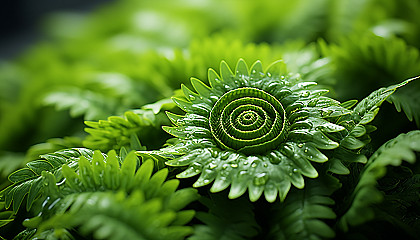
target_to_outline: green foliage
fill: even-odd
[[[336,67],[336,76],[342,81],[337,86],[337,93],[340,97],[345,99],[357,95],[366,95],[377,88],[379,80],[379,86],[385,86],[397,83],[404,79],[420,75],[420,57],[418,49],[408,46],[402,39],[394,38],[384,38],[368,34],[362,35],[357,34],[343,39],[336,45],[330,46],[327,54],[333,61],[333,63]],[[391,99],[398,111],[404,111],[410,121],[415,120],[418,126],[420,124],[419,105],[419,100],[416,92],[420,91],[420,85],[418,81],[412,84],[410,88],[405,88],[393,95]]]
[[[400,166],[403,160],[413,164],[416,160],[416,157],[414,151],[420,151],[420,131],[413,131],[406,134],[402,134],[386,143],[382,146],[370,157],[361,174],[358,182],[351,194],[350,197],[351,204],[347,211],[340,218],[339,223],[340,227],[347,231],[350,225],[359,225],[374,218],[375,214],[372,205],[382,201],[383,195],[377,188],[377,180],[381,178],[386,174],[387,166]]]
[[[271,239],[322,239],[333,238],[335,234],[334,230],[323,221],[323,219],[335,219],[336,215],[330,206],[334,204],[334,200],[330,197],[333,192],[340,187],[340,184],[334,179],[329,176],[309,181],[305,189],[295,191],[290,193],[290,197],[286,199],[283,203],[274,205],[272,210],[273,212],[271,222],[272,224],[270,234]]]
[[[189,166],[185,171],[176,176],[180,178],[187,178],[201,174],[193,186],[198,187],[206,185],[214,181],[211,192],[219,192],[231,185],[229,198],[238,198],[248,189],[250,200],[255,202],[263,193],[268,202],[274,202],[278,194],[284,201],[292,184],[299,189],[304,187],[304,176],[311,178],[318,177],[317,167],[310,162],[323,163],[328,161],[327,150],[338,149],[330,165],[330,172],[347,175],[348,171],[341,161],[343,152],[347,151],[354,157],[343,161],[361,161],[360,151],[371,140],[364,125],[372,121],[376,115],[380,106],[396,89],[405,85],[411,80],[386,88],[380,89],[374,92],[350,110],[342,106],[352,107],[353,102],[342,103],[327,97],[322,96],[329,91],[320,89],[314,90],[309,88],[317,83],[302,80],[297,76],[288,72],[285,63],[276,62],[263,71],[261,62],[255,62],[249,69],[243,60],[239,60],[234,74],[225,62],[221,63],[221,76],[211,69],[208,74],[211,88],[195,78],[190,79],[196,93],[182,85],[185,99],[173,98],[175,103],[186,112],[185,116],[167,113],[175,127],[163,127],[166,131],[178,139],[174,144],[150,154],[171,159],[166,163],[170,166]],[[148,153],[140,152],[144,157]]]
[[[43,40],[24,50],[17,58],[0,62],[0,239],[319,239],[416,239],[420,232],[420,164],[416,159],[419,155],[420,71],[420,2],[410,0],[346,0],[340,1],[318,0],[215,0],[209,1],[163,0],[148,1],[118,0],[109,3],[89,13],[55,13],[45,17]]]
[[[143,150],[157,148],[162,145],[167,138],[160,127],[165,124],[170,123],[162,111],[160,114],[160,108],[156,114],[155,111],[150,109],[139,109],[137,110],[129,111],[125,112],[124,117],[120,117],[114,116],[110,117],[106,120],[99,120],[98,122],[86,121],[86,125],[90,127],[84,130],[90,134],[83,142],[84,146],[93,149],[99,149],[103,151],[108,151],[112,149],[118,150],[122,147],[134,150]],[[141,145],[143,141],[146,146]]]
[[[65,163],[71,166],[75,166],[75,159],[81,156],[90,157],[93,152],[87,149],[75,149],[71,150],[66,150],[44,155],[42,160],[32,161],[26,164],[27,167],[18,170],[9,175],[9,180],[14,183],[0,192],[0,199],[5,202],[5,207],[8,208],[12,206],[13,213],[17,213],[26,195],[27,196],[26,209],[29,210],[32,206],[34,202],[43,192],[47,187],[43,182],[46,177],[46,171],[56,175],[58,179],[62,180],[61,168]]]
[[[27,194],[27,202],[26,209],[30,210],[34,204],[37,208],[36,216],[22,223],[29,229],[37,228],[36,236],[56,235],[58,231],[62,233],[75,227],[81,227],[81,233],[86,235],[93,234],[96,238],[107,239],[127,239],[127,237],[134,239],[167,239],[170,235],[179,240],[191,233],[192,228],[182,226],[191,220],[194,215],[194,211],[190,210],[181,211],[186,205],[197,198],[195,190],[187,188],[177,191],[178,180],[165,181],[169,170],[164,169],[152,174],[154,165],[152,161],[145,161],[138,169],[139,161],[132,151],[123,159],[116,155],[115,151],[110,151],[107,156],[98,151],[93,152],[86,149],[74,149],[54,153],[44,156],[45,160],[33,161],[27,164],[28,168],[24,168],[13,173],[9,178],[14,184],[1,193],[4,198],[6,209],[13,203],[13,212],[17,212],[23,199]],[[125,226],[125,231],[119,231]],[[138,220],[133,221],[133,217]]]
[[[205,224],[196,225],[195,228],[194,235],[188,238],[191,240],[209,240],[213,239],[215,240],[230,239],[234,240],[247,239],[251,239],[255,238],[260,230],[260,228],[255,219],[253,205],[245,198],[230,200],[221,194],[213,194],[211,198],[203,198],[199,200],[210,210],[207,212],[198,212],[196,217]]]

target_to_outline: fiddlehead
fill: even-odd
[[[341,106],[339,101],[323,96],[328,90],[311,89],[317,83],[302,81],[299,75],[289,73],[284,63],[280,61],[274,63],[264,72],[259,60],[249,69],[244,61],[240,60],[237,65],[235,75],[224,61],[221,65],[221,77],[214,70],[209,70],[210,88],[196,78],[191,80],[196,93],[182,85],[185,99],[174,98],[175,103],[183,110],[187,112],[185,116],[168,113],[168,116],[176,127],[164,127],[164,130],[178,138],[174,144],[159,151],[149,152],[139,152],[140,155],[155,155],[172,158],[166,163],[171,166],[189,166],[186,170],[177,176],[181,178],[191,177],[202,173],[193,186],[198,187],[214,181],[211,192],[219,192],[231,185],[229,198],[240,197],[248,188],[251,201],[256,201],[264,193],[266,199],[271,202],[275,200],[278,194],[283,201],[292,184],[299,189],[304,187],[304,177],[317,178],[318,172],[312,163],[322,163],[329,159],[321,150],[335,149],[340,145],[326,136],[346,129],[336,123],[339,117],[352,112]]]
[[[175,103],[187,113],[183,116],[168,112],[168,116],[175,126],[162,128],[177,138],[168,141],[168,147],[155,151],[138,151],[139,155],[158,159],[167,158],[166,164],[175,167],[188,166],[177,178],[188,178],[201,174],[193,186],[198,187],[206,185],[214,181],[210,191],[218,192],[230,187],[229,198],[238,198],[248,189],[250,200],[257,201],[263,193],[268,202],[274,202],[278,194],[283,201],[292,185],[300,189],[305,186],[304,177],[317,178],[320,171],[324,174],[328,171],[337,174],[349,174],[345,165],[349,162],[364,162],[365,158],[360,150],[370,141],[369,133],[376,128],[366,124],[373,120],[381,103],[398,88],[408,83],[411,79],[400,84],[377,90],[351,110],[357,101],[340,102],[325,96],[328,90],[314,88],[316,83],[302,80],[299,75],[289,73],[283,61],[276,62],[263,71],[261,62],[257,61],[249,68],[243,60],[239,60],[234,74],[225,62],[221,62],[221,75],[210,69],[208,75],[210,87],[195,78],[190,79],[195,92],[182,85],[181,89],[184,93],[185,98],[173,98]],[[333,160],[324,165],[329,159]]]
[[[214,105],[210,113],[209,122],[210,131],[217,142],[220,148],[232,150],[247,154],[254,154],[263,153],[276,148],[278,143],[285,139],[288,124],[285,115],[285,111],[280,102],[273,96],[261,90],[254,88],[245,87],[232,90],[224,94]]]

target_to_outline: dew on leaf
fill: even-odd
[[[253,183],[257,186],[265,185],[268,179],[268,177],[266,173],[260,173],[256,175],[253,180]]]
[[[209,168],[212,169],[216,168],[218,166],[215,162],[212,162],[209,164]]]
[[[307,97],[311,94],[310,93],[309,91],[305,91],[301,93],[301,97]]]

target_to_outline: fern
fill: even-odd
[[[381,202],[383,198],[382,193],[377,188],[377,180],[383,177],[386,173],[386,166],[400,166],[404,160],[410,163],[414,163],[416,159],[414,151],[420,151],[420,131],[413,131],[406,134],[402,134],[386,143],[373,154],[369,159],[362,173],[356,186],[351,195],[351,204],[347,211],[339,218],[339,226],[344,230],[348,230],[349,226],[359,225],[374,218],[375,214],[372,205]]]
[[[181,237],[191,233],[191,228],[182,226],[193,218],[194,212],[190,210],[182,211],[180,210],[198,197],[193,189],[183,189],[175,192],[178,185],[178,180],[165,181],[168,171],[164,169],[152,175],[153,167],[152,161],[147,161],[137,169],[138,160],[134,153],[129,154],[122,160],[112,150],[107,156],[98,151],[92,152],[88,150],[79,149],[59,152],[45,156],[48,161],[39,160],[28,163],[28,168],[20,170],[11,175],[10,180],[16,183],[1,193],[5,197],[6,209],[13,202],[13,212],[17,211],[26,194],[28,211],[36,200],[37,205],[42,203],[36,217],[24,222],[28,229],[38,229],[36,235],[54,234],[58,231],[80,226],[83,233],[88,234],[92,233],[100,238],[123,239],[128,236],[138,238],[142,237],[147,238],[166,239],[169,235]],[[105,228],[116,229],[129,222],[132,229],[123,232],[117,231],[105,233],[95,228],[101,226]],[[139,221],[131,222],[132,217],[138,218]],[[92,218],[92,222],[86,222],[86,218]],[[43,166],[50,163],[55,167]],[[60,161],[61,165],[58,168],[56,163]],[[153,223],[143,220],[149,218]],[[136,235],[129,235],[134,231]],[[116,203],[110,205],[110,201]]]
[[[192,240],[228,240],[255,239],[260,231],[260,228],[256,221],[251,203],[245,198],[230,200],[223,194],[212,194],[211,198],[201,198],[200,200],[209,210],[209,212],[198,212],[195,217],[204,223],[197,226],[196,224],[194,234],[187,239]]]
[[[85,124],[90,127],[84,130],[90,134],[83,142],[83,145],[92,149],[98,149],[103,151],[118,150],[122,147],[134,150],[141,150],[152,149],[160,147],[164,142],[167,137],[161,129],[161,126],[169,123],[169,121],[163,112],[165,110],[175,110],[175,104],[162,100],[159,102],[144,106],[143,109],[134,110],[125,112],[123,117],[112,116],[105,120],[99,120],[98,122],[86,121]],[[145,142],[145,146],[141,144]]]
[[[191,81],[197,93],[182,85],[182,89],[186,99],[174,98],[174,102],[183,110],[188,113],[184,116],[167,113],[175,127],[164,127],[165,131],[175,136],[177,140],[169,144],[167,148],[150,152],[140,151],[139,155],[158,158],[165,157],[171,159],[166,163],[171,166],[189,166],[185,171],[177,175],[180,179],[201,175],[193,186],[198,187],[209,184],[214,181],[211,192],[219,192],[231,185],[229,198],[240,197],[248,188],[250,200],[255,202],[264,193],[266,199],[272,203],[279,194],[281,200],[285,199],[292,184],[299,189],[305,186],[303,177],[318,178],[317,166],[310,162],[323,163],[328,161],[328,151],[340,147],[330,166],[331,171],[338,174],[348,174],[339,156],[339,152],[348,151],[353,152],[353,158],[342,161],[358,161],[360,151],[369,141],[368,131],[362,126],[372,121],[378,111],[378,106],[398,88],[412,81],[408,80],[401,84],[378,90],[362,101],[352,110],[347,109],[354,105],[354,101],[343,103],[323,96],[328,90],[308,90],[317,83],[302,81],[297,75],[289,74],[283,62],[272,64],[265,73],[260,62],[255,62],[249,70],[244,60],[239,60],[234,75],[225,62],[221,63],[221,77],[209,69],[210,88],[194,77]]]
[[[26,164],[27,167],[18,170],[9,175],[9,179],[13,184],[0,192],[0,197],[5,203],[5,207],[8,208],[12,205],[12,210],[16,214],[25,197],[27,194],[26,209],[29,210],[34,202],[46,188],[43,182],[46,176],[41,173],[47,171],[56,174],[58,179],[62,180],[61,168],[65,163],[73,167],[76,159],[81,156],[90,157],[93,152],[86,149],[74,149],[72,150],[59,151],[52,154],[48,154],[41,156],[45,159],[30,162]]]
[[[121,0],[109,4],[88,14],[58,13],[47,16],[44,27],[48,41],[37,43],[18,57],[0,65],[0,239],[294,239],[416,239],[420,232],[419,162],[414,165],[419,150],[420,98],[420,73],[419,2],[410,0],[356,0],[352,1],[304,0],[254,0],[211,1],[159,0],[151,1]],[[272,63],[267,68],[261,63]]]
[[[420,75],[420,57],[418,49],[408,46],[402,39],[394,38],[387,39],[367,34],[361,36],[358,34],[341,40],[338,45],[331,45],[327,51],[326,55],[331,57],[333,64],[337,67],[336,75],[341,81],[337,86],[337,94],[343,98],[360,95],[366,95],[377,87],[377,82],[379,79],[381,87],[397,83],[402,79],[406,79],[411,77]],[[418,114],[419,89],[420,85],[418,81],[412,84],[410,88],[406,88],[402,89],[393,95],[389,100],[393,102],[398,111],[404,111],[410,121],[415,120],[418,126],[420,118]]]
[[[340,185],[337,180],[327,176],[325,176],[317,179],[308,181],[307,185],[304,189],[291,191],[287,199],[282,203],[278,203],[272,207],[272,212],[270,222],[272,224],[270,234],[270,239],[320,239],[333,238],[335,235],[334,229],[322,220],[326,219],[335,219],[336,215],[330,207],[335,201],[330,197],[334,191],[340,187]]]

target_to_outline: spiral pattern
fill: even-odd
[[[283,106],[275,97],[259,89],[250,87],[244,87],[232,90],[224,94],[214,105],[210,113],[209,123],[211,132],[214,138],[223,149],[232,149],[247,154],[260,154],[266,152],[275,148],[285,139],[287,123]]]

